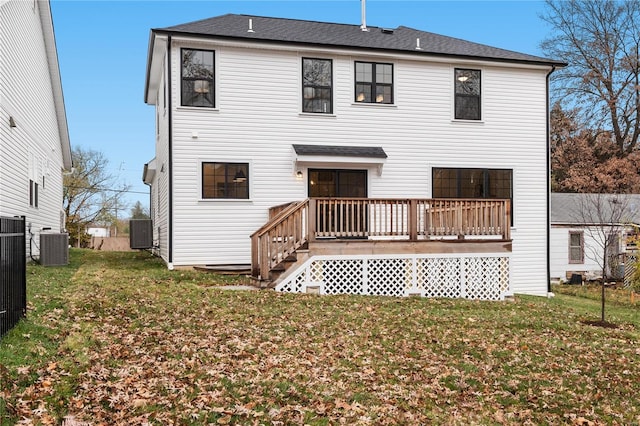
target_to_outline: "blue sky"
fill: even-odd
[[[104,1],[50,0],[54,23],[71,144],[103,152],[109,160],[109,171],[131,186],[132,193],[127,194],[125,201],[131,205],[140,200],[147,208],[149,204],[148,187],[141,182],[143,165],[154,157],[155,125],[153,107],[145,104],[143,100],[148,42],[151,28],[161,28],[229,13],[233,13],[343,23],[360,24],[361,4],[359,0],[309,1],[152,1]],[[546,7],[542,1],[399,1],[368,0],[366,4],[366,25],[393,28],[401,25],[520,52],[542,56],[539,46],[550,30],[539,17]]]

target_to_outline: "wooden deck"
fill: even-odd
[[[510,222],[510,201],[503,199],[381,199],[359,198],[310,198],[305,200],[274,207],[270,212],[270,221],[252,235],[252,276],[259,281],[272,281],[275,274],[279,274],[296,261],[296,253],[304,248],[306,257],[313,255],[346,254],[354,255],[369,254],[444,253],[494,253],[511,251]]]

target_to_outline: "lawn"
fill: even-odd
[[[587,325],[582,321],[599,319],[599,301],[573,295],[558,295],[552,299],[518,296],[513,303],[381,297],[292,295],[266,291],[222,291],[219,286],[239,279],[192,271],[167,271],[159,260],[145,253],[112,253],[72,249],[70,266],[53,268],[28,266],[29,317],[0,341],[1,424],[58,424],[66,414],[95,425],[307,424],[311,425],[366,424],[496,424],[640,424],[640,306],[619,301],[607,307],[607,320],[619,326],[613,329]]]

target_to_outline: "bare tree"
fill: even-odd
[[[552,28],[553,34],[541,44],[546,54],[566,61],[569,65],[553,74],[554,94],[571,108],[578,107],[586,126],[609,133],[621,157],[636,150],[640,134],[640,1],[613,1],[547,0],[547,11],[542,17]]]
[[[148,209],[142,205],[141,201],[136,201],[136,202],[133,206],[130,211],[130,218],[133,219],[149,219],[150,217]]]
[[[66,217],[66,228],[70,235],[71,243],[78,246],[82,245],[82,241],[86,225],[97,221],[108,222],[115,206],[125,210],[126,206],[122,200],[122,195],[129,190],[129,186],[118,182],[118,178],[108,172],[108,159],[100,152],[76,147],[72,152],[74,168],[73,173],[64,176],[64,196],[63,200]]]
[[[584,244],[584,254],[599,265],[602,271],[601,296],[601,321],[605,322],[605,286],[612,276],[616,275],[615,269],[619,264],[618,256],[619,254],[620,240],[623,235],[630,218],[629,198],[623,194],[612,194],[593,193],[589,194],[582,194],[571,213],[576,221],[584,226],[585,234],[590,237],[590,244]]]

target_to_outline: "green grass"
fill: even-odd
[[[94,424],[332,424],[579,424],[584,421],[599,424],[640,424],[640,326],[639,307],[618,294],[610,295],[606,319],[618,326],[614,329],[585,325],[584,321],[600,319],[600,301],[587,294],[566,295],[554,287],[555,299],[520,296],[513,303],[409,298],[292,295],[266,291],[221,291],[217,286],[244,280],[193,271],[167,271],[162,262],[145,253],[115,253],[72,250],[70,266],[53,268],[28,266],[28,317],[0,341],[1,379],[0,411],[3,426],[23,420],[38,424],[56,424],[68,413]]]

